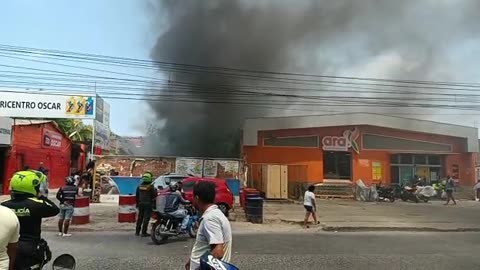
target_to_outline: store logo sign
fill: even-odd
[[[357,141],[359,137],[360,133],[357,127],[352,130],[345,130],[342,136],[327,136],[323,137],[322,142],[322,149],[326,151],[347,151],[351,148],[358,154],[360,150]]]

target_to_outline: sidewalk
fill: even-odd
[[[480,202],[470,201],[459,201],[457,205],[445,206],[443,201],[434,201],[427,203],[413,203],[398,201],[393,203],[385,202],[380,203],[333,200],[317,200],[320,225],[306,231],[318,230],[331,231],[458,231],[480,231]],[[253,224],[241,221],[243,215],[242,211],[230,213],[233,220],[238,215],[237,222],[232,222],[232,226],[235,232],[299,232],[300,226],[303,222],[305,211],[302,204],[266,202],[264,206],[264,224]],[[118,209],[118,203],[110,202],[90,204],[90,223],[83,225],[71,225],[71,231],[134,231],[135,224],[129,223],[118,223],[117,219]],[[44,220],[43,225],[45,231],[57,231],[57,216]],[[0,196],[0,201],[7,200],[10,196]]]
[[[96,203],[94,204],[90,204],[90,223],[82,225],[71,225],[70,230],[71,232],[94,231],[128,231],[133,233],[135,230],[135,223],[119,223],[117,219],[118,211],[118,203]],[[277,226],[273,227],[268,224],[253,224],[245,222],[231,222],[232,228],[235,233],[243,233],[247,232],[251,233],[256,232],[260,233],[263,232],[291,232],[298,231],[298,227],[287,224],[280,224]],[[45,231],[57,231],[57,225],[58,217],[53,217],[44,220],[42,224]]]
[[[317,202],[319,219],[322,229],[328,231],[371,231],[380,230],[413,231],[480,231],[480,203],[472,201],[460,201],[457,206],[451,205],[445,206],[443,201],[435,201],[427,203],[412,203],[397,201],[393,203],[385,202],[378,203],[370,202],[345,201],[331,200],[320,200]],[[266,203],[264,210],[264,218],[267,223],[276,223],[281,222],[293,224],[302,224],[305,213],[303,206],[299,204],[288,204]]]

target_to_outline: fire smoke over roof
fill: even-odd
[[[336,0],[305,0],[299,1],[277,0],[201,0],[151,0],[150,9],[161,32],[151,53],[152,60],[164,62],[158,64],[160,70],[169,80],[162,89],[152,89],[157,93],[168,94],[163,100],[149,102],[157,120],[163,125],[155,131],[157,136],[150,141],[151,149],[159,154],[170,155],[226,157],[238,155],[239,131],[243,117],[289,115],[292,111],[287,110],[296,104],[305,102],[306,98],[293,98],[282,94],[304,95],[307,88],[323,89],[319,85],[308,87],[304,85],[294,91],[289,89],[298,87],[297,81],[286,75],[281,78],[267,79],[237,70],[215,69],[203,69],[194,65],[213,67],[228,67],[248,70],[355,76],[417,80],[468,80],[476,75],[466,70],[472,67],[470,56],[461,53],[467,50],[474,51],[480,19],[478,15],[480,0],[401,0]],[[324,95],[342,96],[341,89],[334,89]],[[275,86],[282,89],[279,96],[271,96]],[[398,107],[387,109],[395,112],[412,111]],[[337,108],[327,103],[316,106],[328,109]],[[192,66],[172,66],[164,63],[188,64]]]

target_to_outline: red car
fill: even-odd
[[[208,181],[216,184],[216,193],[215,202],[218,206],[221,211],[227,216],[228,216],[229,211],[233,209],[234,201],[234,197],[232,193],[228,187],[225,179],[211,178],[206,178],[193,177],[182,180],[183,186],[183,190],[185,194],[186,199],[193,202],[193,186],[199,181]]]

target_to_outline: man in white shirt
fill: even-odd
[[[20,225],[17,217],[15,213],[9,208],[0,205],[0,270],[13,270],[14,266],[17,244],[19,239]]]
[[[195,205],[202,215],[195,243],[191,253],[190,260],[185,269],[196,270],[200,267],[200,259],[206,252],[210,252],[214,257],[228,263],[231,257],[232,238],[231,227],[229,222],[225,215],[221,211],[214,203],[215,197],[215,184],[207,181],[199,181],[193,188],[194,201]]]
[[[312,185],[308,187],[308,188],[304,195],[304,208],[306,209],[306,213],[304,221],[304,228],[309,228],[307,224],[310,216],[311,214],[313,218],[316,225],[317,224],[319,223],[316,216],[316,201],[314,191],[316,186]]]

